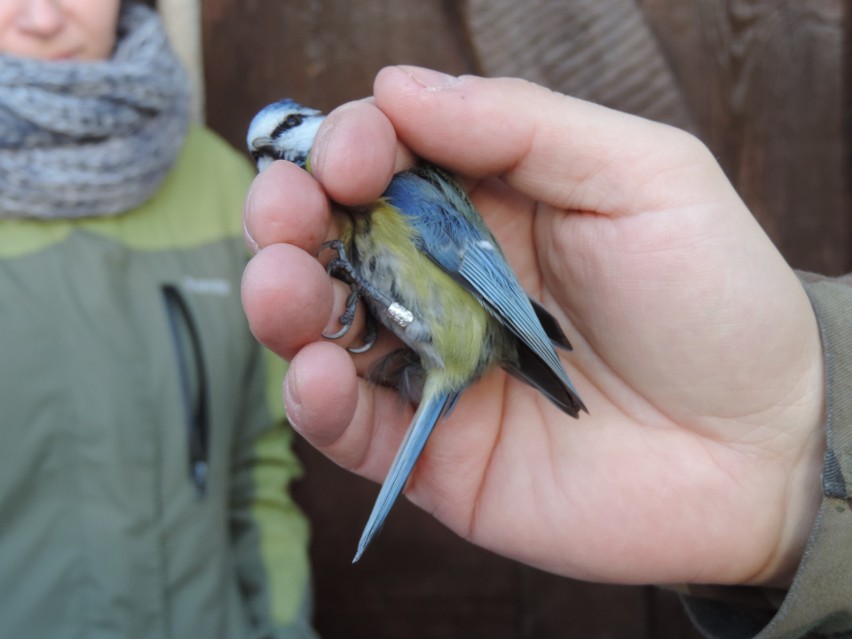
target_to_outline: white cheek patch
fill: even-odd
[[[312,145],[318,129],[323,119],[324,118],[309,118],[300,125],[290,130],[287,134],[287,142],[286,147],[300,153],[307,154]]]

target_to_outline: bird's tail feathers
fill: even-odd
[[[427,383],[427,388],[386,477],[361,537],[353,563],[359,560],[372,540],[380,530],[390,510],[402,491],[437,421],[451,410],[459,396],[459,392],[430,392]]]
[[[553,345],[567,351],[573,350],[572,346],[558,322],[550,312],[532,298],[528,298],[541,325]]]
[[[517,365],[505,366],[505,370],[514,376],[537,389],[558,407],[566,413],[576,418],[581,410],[589,413],[567,376],[561,377],[528,347],[519,339],[516,343],[517,349]]]

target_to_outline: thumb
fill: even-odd
[[[675,128],[567,96],[523,80],[510,78],[453,77],[421,67],[387,67],[378,74],[374,86],[375,103],[392,122],[399,139],[417,155],[469,177],[501,176],[513,187],[533,198],[561,208],[611,214],[625,214],[705,201],[708,187],[727,188],[727,181],[707,149],[690,134]]]

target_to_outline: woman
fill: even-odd
[[[239,302],[239,282],[245,259],[239,211],[252,172],[247,163],[208,131],[188,125],[186,81],[155,13],[144,6],[112,0],[11,0],[0,3],[0,322],[3,333],[0,361],[0,592],[0,637],[308,637],[306,522],[285,491],[298,470],[281,417],[265,400],[271,364],[248,332]]]

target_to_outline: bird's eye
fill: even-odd
[[[274,130],[271,137],[274,139],[278,138],[284,132],[300,125],[303,121],[304,117],[300,114],[295,113],[287,116],[284,121],[279,124]]]

